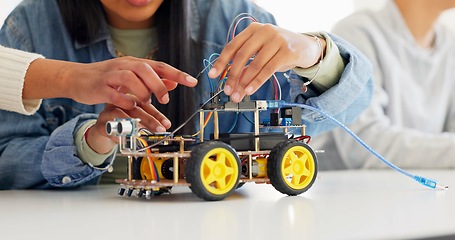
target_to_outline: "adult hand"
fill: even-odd
[[[93,104],[106,103],[115,105],[124,109],[132,109],[136,106],[136,102],[131,98],[126,95],[128,94],[136,95],[141,102],[149,102],[151,94],[155,94],[160,103],[168,103],[169,99],[168,91],[172,90],[179,84],[191,87],[197,85],[197,80],[186,73],[176,69],[169,65],[161,62],[131,57],[122,57],[95,63],[86,64],[44,59],[37,59],[31,64],[27,73],[23,93],[23,99],[66,97],[85,104]]]
[[[128,95],[126,96],[139,103],[131,109],[127,110],[122,109],[111,104],[107,104],[104,109],[100,114],[95,125],[92,126],[87,135],[87,144],[96,152],[102,154],[109,152],[118,141],[118,137],[108,135],[105,129],[106,123],[107,121],[111,121],[117,118],[140,118],[143,126],[151,131],[162,132],[171,127],[171,122],[149,102],[142,102],[133,95]]]
[[[224,91],[226,94],[231,96],[231,101],[238,102],[246,95],[250,95],[257,91],[276,71],[286,71],[295,67],[307,68],[316,64],[322,55],[321,50],[316,40],[309,36],[292,32],[288,30],[269,24],[253,23],[239,34],[230,42],[225,47],[209,72],[209,77],[214,78],[220,75],[230,61],[232,60],[231,66],[225,86]],[[326,43],[324,39],[320,39],[324,51]],[[249,60],[254,57],[250,63]]]
[[[124,57],[101,62],[83,65],[71,72],[69,78],[70,94],[71,98],[82,103],[90,104],[103,103],[103,102],[115,105],[124,109],[133,109],[136,103],[128,96],[124,93],[135,95],[141,102],[149,102],[152,93],[154,94],[160,103],[165,104],[169,102],[169,97],[168,92],[176,88],[177,84],[193,87],[197,84],[197,80],[185,73],[167,64],[161,62],[130,57]]]

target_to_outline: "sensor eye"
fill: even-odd
[[[133,133],[133,125],[131,121],[127,121],[123,120],[124,121],[120,121],[117,127],[119,135],[120,134],[125,135],[129,135]]]
[[[106,124],[106,131],[108,135],[115,135],[120,133],[118,127],[119,129],[119,122],[115,121],[108,121]]]

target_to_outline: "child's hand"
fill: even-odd
[[[226,46],[213,66],[208,75],[212,78],[219,76],[229,62],[232,60],[231,66],[224,90],[226,94],[231,96],[231,100],[238,102],[246,95],[250,95],[257,91],[276,71],[285,71],[297,67],[307,68],[312,66],[317,63],[321,56],[321,50],[316,41],[309,36],[292,32],[270,24],[253,23],[239,34],[230,42]],[[325,39],[320,39],[322,44],[322,50],[325,50]],[[247,66],[248,62],[254,55],[254,60]]]
[[[109,136],[105,130],[106,122],[111,121],[117,118],[140,118],[143,126],[153,132],[164,132],[171,127],[171,122],[149,102],[142,102],[133,95],[125,95],[133,101],[138,102],[138,105],[129,110],[122,109],[108,103],[100,114],[95,125],[94,124],[88,133],[87,140],[88,145],[96,152],[102,154],[109,152],[117,142],[118,138],[114,136]]]

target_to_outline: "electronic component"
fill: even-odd
[[[221,114],[234,111],[253,112],[255,133],[220,133],[217,127],[219,118],[214,118],[214,131],[209,142],[202,138],[188,138],[174,135],[174,132],[154,134],[139,127],[139,119],[117,119],[106,124],[106,131],[111,135],[119,136],[120,154],[128,156],[128,178],[116,180],[121,184],[119,195],[130,197],[132,196],[150,198],[155,195],[169,192],[170,188],[174,186],[191,186],[191,190],[198,196],[206,200],[220,200],[230,195],[239,185],[247,182],[270,183],[279,191],[288,195],[295,195],[303,193],[311,187],[317,176],[317,162],[315,152],[302,140],[290,139],[288,134],[293,128],[302,130],[304,136],[304,131],[301,125],[295,126],[291,124],[284,126],[277,126],[278,132],[259,131],[261,129],[268,130],[269,126],[260,126],[259,112],[268,110],[267,101],[250,101],[246,100],[242,108],[232,109],[226,107],[206,110],[203,106],[198,112],[200,117],[204,119],[205,114]],[[201,136],[206,122],[200,122]],[[289,154],[292,154],[292,160],[287,160]],[[286,171],[280,167],[283,163],[286,167]],[[221,186],[218,182],[224,182]],[[244,159],[241,164],[240,158]]]
[[[139,119],[117,119],[106,124],[106,132],[119,138],[120,155],[128,156],[128,177],[116,181],[121,185],[118,195],[131,197],[136,190],[136,197],[149,199],[156,195],[168,193],[173,186],[189,186],[194,194],[205,200],[213,201],[224,199],[239,187],[248,182],[271,184],[279,192],[289,195],[298,195],[307,191],[313,184],[317,176],[317,160],[314,150],[308,145],[309,137],[305,133],[305,129],[301,117],[303,108],[318,112],[341,126],[353,136],[357,137],[349,129],[332,117],[317,109],[307,105],[287,103],[281,99],[281,88],[274,74],[272,79],[274,100],[252,101],[248,95],[240,102],[223,101],[227,96],[220,97],[231,66],[229,64],[223,71],[219,79],[210,80],[211,97],[193,115],[171,133],[156,134],[139,127]],[[225,112],[250,113],[254,116],[252,122],[254,133],[220,133],[218,118]],[[190,137],[173,135],[191,120],[195,115],[199,115],[199,132]],[[407,173],[381,158],[387,165],[425,185],[434,188],[445,187],[433,181]],[[213,114],[213,130],[210,141],[204,140],[204,129]],[[209,70],[218,54],[212,54],[204,63],[204,68],[199,74]],[[232,26],[236,27],[239,21],[246,19],[257,21],[248,14],[239,14],[234,21]],[[270,119],[260,119],[259,114],[263,111],[270,111]],[[227,43],[230,36],[234,37],[235,29],[229,29]]]

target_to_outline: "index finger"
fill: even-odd
[[[164,78],[189,87],[193,87],[197,85],[198,81],[193,77],[190,75],[171,66],[163,62],[155,61],[150,61],[152,60],[146,62],[153,68],[153,69],[158,75],[160,78]]]
[[[222,51],[209,72],[209,77],[214,78],[220,75],[229,62],[233,59],[237,52],[243,45],[252,35],[259,25],[257,23],[253,23],[232,39],[225,47]]]
[[[136,80],[138,80],[144,84],[148,91],[156,96],[160,103],[165,104],[169,101],[168,91],[166,86],[158,75],[151,66],[143,62],[139,62],[134,61],[130,62],[125,62],[119,69],[127,69],[126,73],[124,74],[127,81],[120,83],[120,86],[124,85],[133,93],[139,94],[137,96],[142,98],[144,89],[143,88],[144,86],[139,85]]]

